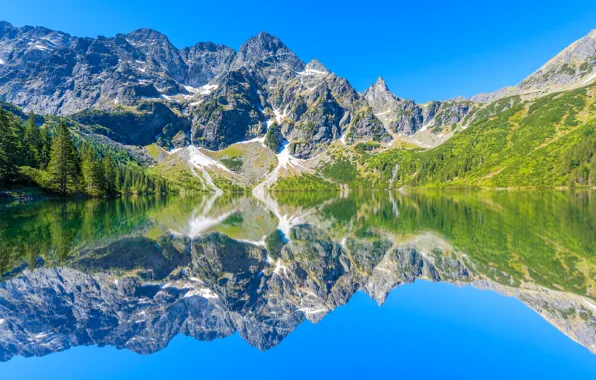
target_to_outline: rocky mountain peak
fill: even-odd
[[[398,97],[391,93],[384,79],[380,75],[375,82],[365,91],[364,95],[367,100],[372,101],[376,99],[385,98],[384,102],[388,102],[392,100],[395,101],[399,101]]]
[[[389,91],[389,89],[384,79],[380,76],[379,76],[373,86],[377,87],[376,88],[376,89],[384,91]]]
[[[154,42],[165,42],[169,43],[167,36],[160,32],[149,28],[141,28],[131,32],[126,35],[126,38],[130,41],[137,43],[147,43],[151,41]]]
[[[305,67],[306,71],[316,71],[321,72],[327,74],[331,72],[319,61],[320,60],[314,59],[307,63]]]
[[[304,63],[278,38],[266,32],[262,32],[257,35],[247,40],[240,48],[235,58],[230,66],[230,70],[236,70],[242,67],[246,67],[250,69],[254,67],[259,63],[267,61],[268,63],[280,65],[284,68],[296,71],[301,71],[304,67]]]

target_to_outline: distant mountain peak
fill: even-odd
[[[307,63],[306,67],[305,67],[307,71],[310,70],[320,71],[324,73],[328,73],[330,72],[318,59],[314,59]]]
[[[168,37],[164,34],[156,30],[148,28],[142,28],[134,30],[126,35],[126,39],[134,42],[149,41],[153,40],[161,42],[170,43]]]
[[[380,76],[379,76],[374,84],[374,86],[381,90],[385,91],[389,91],[389,89],[387,85],[385,80]]]
[[[241,45],[239,52],[258,49],[275,53],[279,50],[287,49],[286,45],[277,37],[270,34],[266,32],[262,32],[250,38]]]
[[[240,48],[230,66],[230,70],[237,70],[243,67],[252,68],[260,62],[270,61],[285,70],[292,71],[301,71],[305,65],[280,39],[266,32],[261,32],[255,36],[248,39]]]

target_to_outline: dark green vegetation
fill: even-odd
[[[225,157],[220,159],[221,162],[229,169],[234,172],[238,171],[242,168],[243,164],[243,161],[241,157]]]
[[[349,160],[342,157],[329,163],[328,165],[324,166],[322,172],[325,177],[333,180],[341,184],[352,184],[356,180],[358,175],[357,170],[353,164]]]
[[[31,114],[26,122],[15,113],[0,110],[0,188],[13,188],[25,185],[34,184],[51,193],[63,195],[83,194],[89,196],[108,196],[118,194],[141,193],[162,193],[179,191],[179,187],[173,185],[161,177],[150,174],[144,169],[144,162],[124,149],[88,135],[79,126],[64,119],[57,121],[52,119],[38,127],[38,117]]]
[[[268,148],[277,153],[281,148],[284,141],[283,136],[281,132],[281,128],[278,124],[274,122],[268,129],[266,134],[264,143]]]
[[[573,91],[553,94],[528,102],[521,102],[519,98],[503,99],[479,111],[470,127],[458,133],[439,147],[426,151],[404,150],[392,150],[368,158],[364,172],[369,174],[369,180],[381,187],[391,183],[393,187],[409,186],[506,187],[596,186],[596,107],[593,101],[593,88],[583,88]]]

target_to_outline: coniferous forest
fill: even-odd
[[[0,190],[14,186],[33,185],[53,194],[64,196],[70,196],[78,194],[94,197],[114,196],[121,194],[161,194],[179,191],[162,177],[148,174],[142,166],[132,160],[119,157],[115,160],[109,151],[97,149],[97,144],[89,143],[83,139],[76,139],[64,120],[53,127],[46,125],[39,126],[35,115],[31,114],[26,122],[11,113],[0,109]]]

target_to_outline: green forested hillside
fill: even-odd
[[[20,110],[9,106],[10,112],[0,108],[0,189],[29,185],[36,185],[49,192],[64,195],[84,194],[90,196],[102,196],[120,193],[162,193],[180,190],[171,185],[163,178],[147,173],[144,167],[147,159],[123,146],[103,137],[93,134],[82,126],[67,119],[52,117],[47,119],[31,114],[26,122]]]
[[[479,186],[493,187],[556,186],[596,186],[596,105],[594,101],[594,86],[571,91],[553,94],[531,101],[522,102],[518,97],[503,99],[486,107],[475,115],[476,121],[437,148],[425,151],[417,150],[391,150],[369,158],[366,163],[364,172],[380,187],[391,183],[392,187],[411,186],[458,186],[462,187]]]

